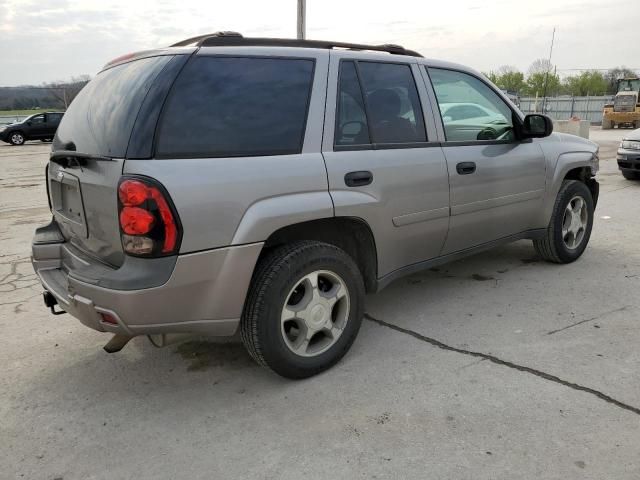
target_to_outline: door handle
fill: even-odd
[[[471,174],[475,172],[476,170],[476,166],[475,162],[461,162],[456,165],[456,170],[458,174],[463,175]]]
[[[373,174],[369,171],[354,171],[346,174],[344,178],[345,184],[350,187],[356,187],[365,186],[371,184],[373,180]]]

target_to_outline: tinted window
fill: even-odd
[[[362,92],[360,87],[354,62],[342,62],[340,68],[338,111],[336,124],[335,145],[350,145],[369,144],[370,142]]]
[[[218,156],[249,156],[299,153],[302,148],[308,103],[311,90],[314,64],[312,60],[291,59],[221,57],[195,57],[185,68],[175,83],[163,115],[158,137],[157,153],[161,156]]]
[[[59,123],[62,117],[62,114],[50,113],[51,114],[47,114],[47,122],[56,124]]]
[[[431,68],[429,73],[436,95],[439,104],[447,141],[505,140],[511,141],[515,138],[513,130],[512,112],[506,103],[486,84],[474,76],[456,71],[436,69]]]
[[[168,56],[161,56],[142,59],[110,68],[100,73],[80,91],[71,104],[63,117],[56,134],[53,150],[66,149],[72,142],[78,152],[118,157],[124,157],[135,119],[144,98],[157,74],[172,57]]]
[[[398,64],[366,62],[358,62],[367,110],[368,118],[374,143],[399,143],[422,142],[426,141],[425,127],[417,91],[411,70],[408,65]]]
[[[44,123],[44,115],[37,115],[28,119],[29,122],[34,125],[40,124]]]

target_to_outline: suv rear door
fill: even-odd
[[[334,203],[336,216],[358,217],[366,221],[374,233],[378,256],[378,276],[382,277],[400,268],[438,256],[445,240],[449,218],[449,190],[446,161],[437,139],[434,118],[428,102],[425,87],[415,58],[393,55],[381,62],[380,55],[334,50],[331,55],[323,145],[323,153],[327,168],[330,192]]]
[[[81,90],[66,112],[57,130],[52,149],[52,156],[56,161],[50,161],[48,168],[48,186],[53,215],[67,241],[89,255],[113,266],[120,266],[124,260],[120,236],[117,203],[117,186],[122,173],[124,160],[136,118],[151,87],[161,71],[172,61],[172,56],[152,56],[114,66],[103,71]],[[78,162],[74,160],[73,154],[81,154],[91,157]],[[63,152],[70,152],[67,158]]]

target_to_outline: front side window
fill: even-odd
[[[216,57],[200,56],[188,63],[176,81],[163,113],[158,135],[157,154],[164,157],[213,157],[270,155],[299,153],[302,149],[308,105],[313,77],[314,61],[305,59],[285,59],[261,57]]]
[[[34,125],[42,124],[45,122],[44,115],[37,115],[32,117],[28,120]]]
[[[515,138],[512,112],[508,105],[488,86],[476,77],[462,72],[433,68],[429,68],[428,72],[432,82],[438,102],[447,141],[490,141],[494,140],[513,141]]]

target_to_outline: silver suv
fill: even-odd
[[[105,348],[117,352],[132,336],[149,335],[157,341],[169,332],[230,336],[238,330],[253,359],[287,378],[304,378],[329,368],[347,352],[357,335],[363,315],[365,293],[378,291],[399,277],[518,239],[531,239],[538,253],[550,262],[567,263],[577,259],[588,244],[598,192],[598,149],[594,143],[570,135],[552,134],[552,122],[543,115],[524,115],[482,75],[464,66],[429,59],[396,45],[370,46],[331,42],[252,38],[228,33],[191,38],[168,48],[129,55],[109,63],[77,96],[65,115],[54,140],[46,178],[53,220],[35,232],[32,263],[45,289],[45,305],[56,313],[68,312],[90,328],[115,335]]]

